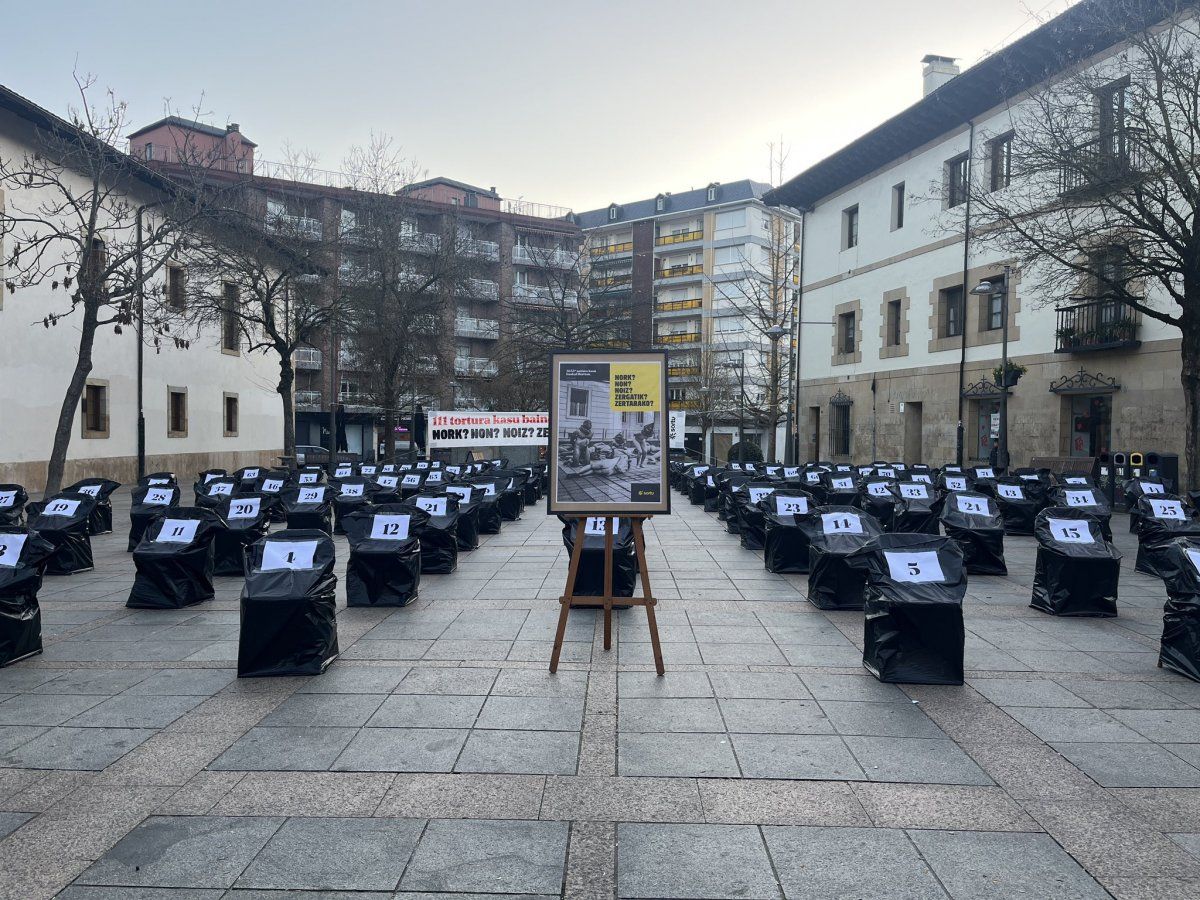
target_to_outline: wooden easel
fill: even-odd
[[[557,672],[570,609],[575,606],[604,605],[604,650],[611,650],[611,634],[612,608],[614,603],[612,579],[614,517],[605,516],[604,575],[604,596],[578,596],[573,593],[585,539],[587,517],[579,517],[564,593],[560,598],[561,609],[549,669],[552,674]],[[643,597],[619,598],[622,604],[645,607],[656,670],[659,676],[665,673],[654,607],[658,601],[652,596],[648,573],[642,524],[649,516],[630,515],[615,518],[630,518],[643,592]]]

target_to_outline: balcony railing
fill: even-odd
[[[297,348],[293,355],[293,366],[297,369],[314,369],[319,370],[322,366],[322,353],[319,349],[311,348]]]
[[[489,339],[497,339],[499,335],[499,321],[492,319],[481,319],[472,317],[458,316],[455,320],[455,336]]]
[[[534,265],[552,268],[568,269],[573,268],[576,262],[576,255],[568,251],[561,249],[515,244],[512,253],[513,262],[517,264]]]
[[[684,378],[699,377],[700,373],[700,367],[691,365],[681,365],[679,366],[668,366],[668,376],[675,378]]]
[[[545,306],[556,308],[575,309],[578,305],[578,294],[574,291],[562,291],[543,286],[514,283],[512,290],[513,301],[524,305]]]
[[[460,294],[474,299],[486,301],[496,301],[499,297],[499,288],[497,282],[484,279],[470,278],[459,284]]]
[[[655,336],[655,342],[661,344],[682,344],[699,343],[701,336],[699,332],[685,332],[683,333],[659,334]]]
[[[703,230],[697,230],[678,234],[662,235],[655,237],[655,246],[663,246],[693,241],[702,240],[704,236]]]
[[[604,349],[628,349],[631,345],[631,339],[627,337],[623,338],[617,338],[597,338],[588,342],[589,348]]]
[[[703,274],[703,264],[683,264],[658,269],[655,273],[655,279],[663,279]]]
[[[399,242],[402,249],[420,253],[436,253],[441,247],[441,236],[436,233],[427,233],[415,232],[401,232]]]
[[[631,240],[618,243],[609,244],[590,248],[589,253],[593,258],[598,257],[628,254],[632,252],[633,248],[633,243]]]
[[[371,403],[368,395],[358,391],[339,391],[338,398],[338,402],[347,408],[347,410],[362,411],[377,411],[379,407]]]
[[[456,248],[459,254],[475,258],[498,261],[499,257],[499,246],[498,242],[459,237],[456,242]]]
[[[456,357],[454,364],[455,375],[464,375],[486,377],[494,377],[498,371],[497,363],[486,358],[472,357]]]
[[[323,230],[321,221],[311,217],[279,213],[268,213],[266,220],[266,229],[270,232],[277,234],[292,235],[312,240],[318,240],[322,238]]]
[[[659,302],[656,307],[656,311],[662,313],[677,312],[681,311],[702,309],[703,303],[701,298],[692,299],[668,301]]]
[[[320,410],[322,406],[322,395],[320,391],[305,391],[295,391],[295,403],[297,409],[307,411]]]
[[[1139,129],[1124,128],[1071,148],[1060,172],[1060,194],[1114,188],[1146,171],[1147,161],[1144,133]]]
[[[600,276],[594,274],[590,279],[591,286],[595,288],[612,288],[632,284],[632,272]]]
[[[1137,311],[1119,299],[1111,298],[1071,298],[1071,305],[1057,308],[1056,353],[1077,353],[1137,347],[1141,344],[1139,338],[1140,318]]]
[[[683,400],[674,400],[669,403],[672,410],[697,410],[701,409],[701,404],[699,400],[689,399]]]

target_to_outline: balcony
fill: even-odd
[[[678,234],[662,235],[655,237],[655,246],[667,246],[676,244],[702,240],[704,236],[703,230],[697,230]]]
[[[322,393],[319,391],[295,391],[295,405],[297,410],[306,411],[320,411],[322,407]]]
[[[544,286],[514,283],[512,290],[512,297],[515,302],[525,305],[540,306],[556,308],[576,309],[578,305],[578,294],[574,291],[562,291]]]
[[[1071,305],[1057,308],[1056,339],[1055,353],[1080,353],[1119,349],[1132,349],[1141,345],[1138,336],[1140,325],[1140,317],[1137,311],[1120,300],[1111,298],[1071,298]]]
[[[604,257],[628,255],[632,253],[633,249],[633,243],[631,240],[622,242],[593,247],[589,249],[590,256],[594,259]]]
[[[699,343],[701,338],[700,332],[684,332],[680,333],[660,334],[655,336],[655,342],[659,344],[668,344],[672,345],[683,344],[692,344]]]
[[[293,354],[293,365],[295,369],[318,370],[322,368],[322,352],[314,348],[297,348]]]
[[[602,288],[611,289],[631,285],[632,283],[632,272],[626,272],[600,276],[601,275],[592,275],[589,281],[592,288]]]
[[[455,320],[455,335],[461,337],[488,339],[497,339],[499,335],[499,321],[494,319],[481,319],[472,317],[458,316]]]
[[[670,313],[683,312],[702,309],[703,303],[701,298],[690,299],[659,302],[656,306],[656,313]]]
[[[575,267],[577,259],[576,254],[562,249],[517,244],[513,246],[512,259],[514,264],[535,265],[547,268],[570,269]]]
[[[655,279],[666,279],[697,275],[703,275],[703,264],[682,264],[657,269],[654,274]]]
[[[482,301],[497,301],[499,297],[499,288],[497,282],[484,279],[470,278],[458,284],[458,295]]]
[[[499,261],[499,246],[497,242],[460,237],[456,242],[456,249],[459,255],[480,259],[495,261]]]
[[[486,358],[474,357],[455,357],[454,370],[456,375],[487,377],[495,377],[498,373],[498,368],[495,362]]]
[[[621,338],[617,337],[612,338],[597,338],[588,342],[589,348],[596,349],[630,349],[632,340],[628,337]]]
[[[441,247],[441,236],[436,233],[428,233],[412,231],[400,233],[399,242],[401,248],[412,252],[429,254],[436,253]]]
[[[699,410],[702,408],[699,400],[693,399],[686,399],[684,400],[674,400],[669,402],[669,405],[672,410]]]
[[[676,365],[672,366],[668,365],[668,376],[674,378],[697,378],[700,374],[700,367],[697,365]]]
[[[373,405],[367,395],[359,391],[339,391],[338,398],[338,402],[345,407],[347,411],[366,412],[374,412],[380,409],[377,405]]]
[[[1144,133],[1139,129],[1124,128],[1072,148],[1066,153],[1067,159],[1060,170],[1059,181],[1059,195],[1093,192],[1103,193],[1117,188],[1147,171],[1147,157]]]
[[[421,356],[416,359],[414,369],[415,372],[422,375],[434,375],[438,373],[439,367],[438,357],[432,356]]]
[[[322,238],[323,230],[321,221],[311,217],[281,213],[268,213],[266,220],[266,230],[271,233],[290,236],[294,236],[310,240],[318,240]]]

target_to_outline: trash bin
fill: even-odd
[[[809,531],[801,527],[802,520],[811,515],[816,504],[811,495],[797,488],[781,488],[760,502],[760,506],[764,511],[764,563],[767,570],[773,573],[807,573],[809,569]]]
[[[245,565],[249,548],[266,536],[269,528],[270,496],[261,492],[246,492],[227,499],[215,510],[222,521],[214,539],[214,574],[220,576],[244,576],[246,569]]]
[[[896,482],[892,477],[873,475],[863,479],[860,483],[855,505],[874,517],[885,531],[891,530],[893,526],[893,519],[898,501],[895,486]]]
[[[350,476],[329,485],[329,489],[335,492],[333,498],[333,514],[334,534],[345,534],[341,524],[342,517],[359,508],[371,505],[375,494],[379,491],[379,486],[372,478],[364,476]]]
[[[28,501],[28,495],[23,486],[13,483],[0,484],[0,526],[11,526],[22,525],[25,506]]]
[[[857,610],[863,608],[865,579],[863,571],[851,564],[850,557],[871,540],[883,534],[882,525],[871,515],[855,507],[815,507],[811,516],[799,518],[799,526],[806,531],[809,541],[809,559],[808,600],[817,607],[826,610]]]
[[[47,566],[46,573],[52,575],[68,575],[94,568],[90,539],[89,518],[97,499],[90,495],[64,491],[44,502],[38,515],[30,524],[30,528],[54,545],[55,549]]]
[[[459,517],[457,531],[458,551],[471,551],[479,548],[479,525],[481,502],[473,497],[477,490],[470,485],[462,484],[450,484],[445,487],[445,493],[458,498]]]
[[[287,530],[319,530],[328,534],[332,534],[331,507],[331,486],[320,484],[313,485],[299,485],[287,488],[282,493],[282,500],[286,516]]]
[[[1086,513],[1098,521],[1103,539],[1109,542],[1113,540],[1111,528],[1112,510],[1103,494],[1087,479],[1081,479],[1082,483],[1072,481],[1058,484],[1052,490],[1050,496],[1052,505],[1066,507]]]
[[[332,538],[325,532],[313,529],[288,529],[266,537],[251,548],[247,577],[241,596],[241,616],[238,655],[238,677],[259,677],[321,674],[338,656],[335,595],[337,579],[334,573],[335,553]]]
[[[756,480],[745,484],[734,496],[734,504],[733,508],[738,527],[741,547],[750,550],[763,550],[765,541],[765,529],[764,514],[759,505],[760,501],[770,496],[777,489],[775,483],[762,480]]]
[[[151,609],[178,609],[213,598],[213,542],[223,523],[214,510],[198,507],[178,507],[150,522],[133,554],[135,578],[126,606],[130,608]]]
[[[457,525],[458,521],[457,498],[443,495],[438,498],[415,496],[405,500],[402,505],[408,508],[413,517],[412,525],[420,541],[422,574],[452,574],[457,567],[458,557]]]
[[[177,486],[165,485],[140,487],[133,489],[130,513],[130,528],[127,544],[127,552],[132,553],[136,548],[148,524],[171,508],[180,506],[181,490]]]
[[[35,531],[13,525],[0,525],[0,668],[42,651],[41,618],[37,595],[50,560],[56,551],[55,545]]]
[[[864,613],[864,667],[882,682],[895,683],[956,685],[963,684],[965,636],[962,605],[968,583],[961,548],[949,538],[919,534],[886,534],[877,538],[854,555],[853,562],[864,573],[866,581]]]
[[[113,517],[110,496],[122,485],[118,482],[103,478],[87,478],[79,481],[64,490],[63,493],[77,493],[89,495],[96,501],[89,518],[89,530],[92,535],[112,533],[113,527]]]
[[[992,481],[989,487],[994,496],[1004,524],[1006,535],[1034,535],[1034,521],[1041,507],[1039,498],[1018,477],[1002,476]]]
[[[900,481],[895,484],[894,488],[897,498],[893,511],[892,531],[898,533],[919,533],[935,535],[939,534],[939,519],[943,498],[927,481]],[[911,473],[915,476],[921,473]]]
[[[360,507],[345,514],[344,525],[350,548],[346,577],[347,606],[404,607],[417,598],[420,583],[422,558],[420,542],[412,526],[412,509],[398,504],[386,504],[374,507]]]
[[[583,547],[571,593],[578,596],[604,596],[604,556],[606,517],[589,517],[586,521]],[[612,588],[614,597],[632,597],[636,587],[638,572],[635,543],[630,519],[612,519],[613,544],[612,549]],[[568,552],[568,563],[574,551],[578,519],[559,515],[559,519],[563,522],[562,537],[564,546]],[[614,604],[614,609],[629,609],[628,605]]]
[[[965,567],[968,574],[1007,575],[1003,544],[1005,531],[1004,524],[995,500],[985,494],[977,492],[956,492],[948,494],[944,500],[941,515],[941,522],[946,535],[958,543],[963,553]]]
[[[1167,598],[1164,610],[1162,638],[1160,646],[1159,665],[1195,681],[1200,681],[1200,540],[1191,536],[1171,540],[1162,553],[1162,569]]]
[[[1038,514],[1035,524],[1035,535],[1038,545],[1030,607],[1058,616],[1095,617],[1116,617],[1121,556],[1104,537],[1100,521],[1086,512],[1072,507],[1050,507]]]
[[[1138,516],[1138,535],[1139,546],[1135,564],[1135,572],[1162,577],[1168,564],[1164,557],[1169,542],[1180,537],[1200,537],[1200,521],[1195,512],[1178,497],[1170,494],[1143,494],[1137,501],[1135,509]]]

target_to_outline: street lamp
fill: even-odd
[[[1000,280],[984,280],[969,292],[973,295],[992,296],[998,293],[1002,295],[1001,306],[1002,332],[1002,358],[1000,384],[1000,425],[998,439],[997,465],[1007,471],[1009,459],[1008,446],[1008,419],[1007,408],[1008,386],[1008,311],[1011,280],[1011,266],[1006,265]]]
[[[740,388],[739,420],[738,431],[738,459],[739,465],[744,467],[745,441],[745,411],[746,403],[745,380],[745,347],[743,346],[740,352],[739,378]]]
[[[770,426],[772,430],[771,437],[768,444],[772,449],[772,462],[777,456],[775,445],[779,415],[779,385],[780,379],[778,350],[779,346],[779,341],[787,332],[780,324],[774,324],[764,332],[771,342],[770,384],[771,394],[770,414],[771,419]]]

